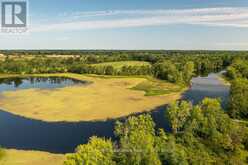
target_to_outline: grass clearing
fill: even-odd
[[[61,154],[54,154],[45,152],[33,151],[27,151],[10,149],[6,149],[5,151],[5,155],[0,161],[0,165],[50,165],[48,164],[57,165],[62,165],[65,159],[65,156]]]
[[[140,61],[120,61],[118,62],[108,62],[96,64],[92,64],[92,66],[101,67],[109,66],[113,66],[113,68],[119,70],[124,66],[150,66],[152,65],[148,62]]]
[[[123,117],[135,113],[149,111],[159,106],[169,103],[178,99],[181,97],[181,92],[177,86],[173,84],[158,81],[157,83],[153,82],[151,84],[149,79],[139,77],[115,78],[113,77],[109,78],[95,77],[76,74],[37,74],[31,76],[56,76],[67,77],[92,82],[91,84],[80,86],[76,86],[54,89],[28,89],[4,92],[0,94],[1,101],[0,106],[4,110],[17,115],[39,120],[52,122],[63,121],[71,121],[69,122],[80,121],[105,120],[105,119]],[[144,84],[148,84],[149,89],[146,89]],[[154,96],[159,94],[167,94],[166,95]],[[149,95],[151,97],[146,97],[145,95]],[[156,86],[158,82],[160,86]],[[136,88],[136,91],[131,89]],[[162,92],[158,93],[160,89]],[[0,77],[4,77],[4,75],[0,76]]]
[[[168,94],[178,92],[182,92],[186,88],[179,85],[177,85],[163,81],[155,79],[150,78],[145,81],[142,82],[138,84],[132,88],[130,88],[134,90],[145,91],[145,96],[155,96]]]

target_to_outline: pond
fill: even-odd
[[[64,153],[73,152],[76,146],[79,144],[87,143],[89,137],[94,136],[105,137],[114,139],[113,128],[114,130],[114,124],[116,120],[112,120],[95,122],[94,121],[90,122],[47,122],[36,120],[34,120],[14,115],[4,111],[0,111],[0,146],[7,148],[21,149],[26,150],[33,150],[46,151],[56,153]],[[229,93],[229,87],[222,84],[218,78],[219,74],[211,74],[207,77],[198,77],[192,79],[192,85],[190,89],[184,93],[183,98],[184,99],[192,101],[193,103],[197,103],[205,97],[221,98],[224,106],[226,104]],[[0,80],[0,92],[8,90],[13,90],[33,88],[59,88],[72,85],[79,85],[81,82],[72,79],[52,77],[48,78],[42,78],[31,78],[17,79],[8,79]],[[169,131],[170,131],[168,124],[164,117],[165,105],[154,109],[151,114],[158,128],[164,128]]]
[[[0,78],[0,92],[9,91],[14,91],[20,89],[28,89],[32,88],[47,89],[58,88],[62,88],[67,86],[78,85],[86,83],[87,82],[77,80],[75,79],[63,77],[13,77],[9,78]]]

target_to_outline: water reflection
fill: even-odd
[[[206,97],[213,98],[217,98],[221,99],[223,108],[224,107],[226,107],[229,95],[229,93],[230,87],[223,84],[224,83],[220,81],[219,77],[222,72],[215,74],[213,73],[208,75],[207,77],[197,77],[192,79],[192,85],[190,89],[184,93],[183,98],[184,100],[188,100],[195,104],[199,103],[200,101]]]
[[[36,88],[43,89],[60,88],[68,86],[83,84],[87,83],[86,82],[70,78],[62,77],[30,77],[22,78],[15,77],[11,78],[0,78],[0,92],[7,91],[11,91],[21,89],[25,89]]]

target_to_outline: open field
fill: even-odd
[[[34,151],[27,151],[10,149],[6,149],[5,151],[5,155],[0,161],[0,165],[46,165],[50,164],[55,165],[62,165],[64,160],[65,160],[65,156],[61,154],[53,154],[44,152]]]
[[[4,61],[5,60],[5,56],[2,54],[0,54],[0,61]]]
[[[107,66],[113,66],[116,70],[117,68],[117,70],[122,68],[124,66],[150,66],[150,63],[149,62],[139,61],[120,61],[118,62],[108,62],[96,64],[92,64],[92,66],[102,67]]]
[[[89,76],[74,74],[44,74],[40,75],[31,75],[34,76],[60,76],[73,78],[93,82],[87,85],[74,86],[50,90],[38,89],[30,89],[4,92],[0,95],[1,99],[0,106],[4,110],[14,114],[34,119],[52,122],[59,121],[82,121],[103,120],[111,118],[115,118],[129,115],[133,113],[148,111],[160,106],[178,99],[181,97],[181,91],[177,90],[176,93],[174,89],[181,89],[176,85],[158,81],[160,85],[157,84],[146,78],[136,78],[132,77],[126,78],[119,78],[115,77],[107,78],[103,78],[95,76]],[[169,91],[173,88],[172,92],[167,92],[165,95],[145,97],[145,93],[149,93],[150,96],[153,91],[163,90],[165,91]],[[149,84],[151,90],[144,91],[140,87],[139,90],[130,90],[133,88],[143,86],[142,84]],[[6,77],[6,75],[2,75],[1,77]],[[9,77],[14,75],[8,75]]]
[[[142,82],[138,84],[132,88],[130,88],[134,90],[145,91],[145,96],[153,96],[164,95],[177,92],[182,92],[180,91],[185,90],[181,86],[166,82],[161,80],[157,80],[153,78],[148,78],[147,80]]]

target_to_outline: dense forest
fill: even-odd
[[[193,105],[189,102],[184,101],[180,101],[170,104],[166,110],[164,116],[168,121],[171,128],[170,132],[156,128],[152,117],[148,114],[130,117],[124,121],[117,122],[114,130],[117,140],[106,139],[97,137],[92,137],[87,144],[79,145],[73,154],[68,154],[64,165],[78,165],[82,164],[97,165],[125,164],[136,165],[153,165],[167,164],[171,165],[204,164],[248,164],[248,127],[248,52],[214,51],[75,51],[23,51],[19,51],[1,51],[6,56],[0,60],[0,73],[11,74],[58,73],[67,73],[65,72],[84,74],[113,75],[129,76],[134,75],[151,76],[174,83],[188,85],[193,76],[205,75],[211,72],[217,72],[222,70],[226,70],[225,79],[231,83],[229,103],[226,109],[221,108],[221,100],[205,98],[202,102],[197,105]],[[112,65],[101,67],[94,65],[105,62],[116,62],[119,61],[142,61],[149,62],[150,65],[138,66],[132,66],[126,65],[117,70]],[[55,57],[51,55],[60,55]]]

